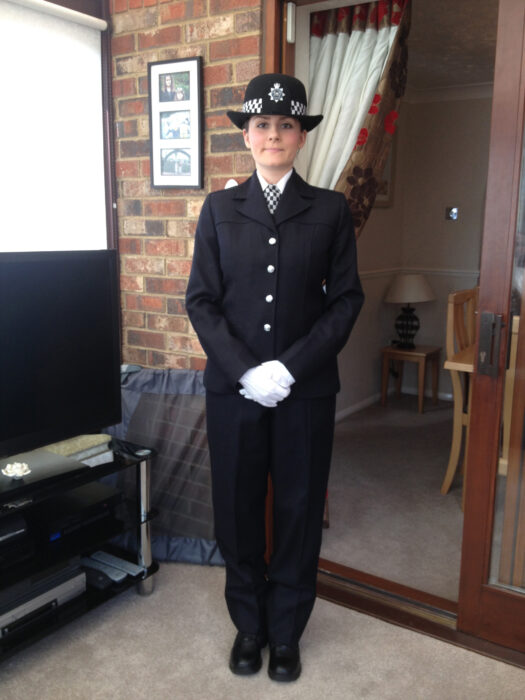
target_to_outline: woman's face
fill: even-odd
[[[305,144],[307,132],[302,129],[299,121],[292,117],[276,115],[267,116],[263,115],[256,115],[249,118],[248,127],[242,130],[246,146],[250,149],[258,169],[268,182],[274,184],[293,167],[294,160],[298,152]]]

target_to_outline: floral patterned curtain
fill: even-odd
[[[344,193],[352,211],[357,236],[361,232],[380,189],[381,178],[390,150],[398,116],[399,104],[406,86],[407,52],[406,42],[410,24],[410,0],[379,0],[379,1],[315,13],[311,16],[309,112],[325,114],[323,122],[309,137],[309,159],[307,179],[312,184],[335,189]]]

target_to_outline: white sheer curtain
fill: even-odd
[[[399,25],[384,20],[394,2],[374,2],[313,14],[310,41],[310,68],[309,113],[314,114],[325,114],[323,121],[309,136],[310,144],[308,156],[307,179],[310,184],[333,189],[355,146],[362,125],[369,110]]]

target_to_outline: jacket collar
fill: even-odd
[[[273,217],[269,212],[259,181],[255,171],[252,176],[237,188],[233,196],[238,211],[248,218],[255,220],[272,229],[284,221],[293,217],[310,207],[314,196],[314,190],[294,170],[286,186],[277,208]]]

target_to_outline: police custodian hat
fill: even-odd
[[[294,117],[300,122],[303,129],[309,131],[318,125],[323,120],[323,115],[306,115],[307,105],[306,91],[302,82],[295,77],[276,73],[260,75],[252,79],[246,89],[242,111],[227,111],[228,118],[241,130],[249,118],[255,115],[277,115]]]

